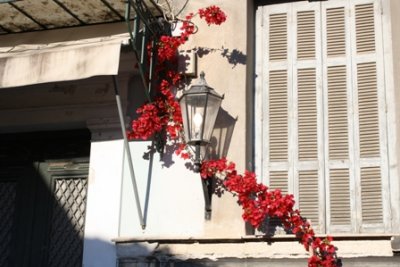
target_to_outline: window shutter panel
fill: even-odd
[[[331,66],[327,68],[327,95],[328,99],[327,114],[327,121],[328,126],[327,131],[328,154],[327,159],[327,166],[329,177],[329,189],[330,225],[342,227],[348,232],[351,224],[350,177],[349,168],[350,170],[349,153],[349,126],[348,113],[349,115],[348,89],[347,85],[348,83],[346,66],[339,65],[337,66]]]
[[[276,8],[264,9],[264,27],[266,39],[267,53],[266,64],[264,68],[267,72],[268,79],[264,83],[267,93],[264,102],[265,106],[264,108],[267,122],[263,125],[267,126],[265,138],[266,146],[264,156],[268,156],[263,160],[264,168],[265,183],[272,189],[280,189],[284,193],[293,193],[290,183],[290,142],[291,128],[290,123],[291,101],[291,89],[292,85],[291,80],[291,52],[288,48],[291,41],[290,30],[290,4],[284,4]]]
[[[352,105],[351,63],[350,24],[349,18],[350,14],[349,5],[347,0],[340,1],[329,1],[322,4],[323,43],[324,95],[325,139],[325,173],[326,193],[327,199],[326,203],[327,215],[326,213],[327,232],[350,232],[356,230],[355,216],[355,203],[352,197],[354,189],[353,156],[350,152],[353,150],[353,121],[350,114],[353,112]]]
[[[318,127],[321,127],[318,117],[316,68],[308,68],[306,69],[298,69],[297,76],[297,91],[297,104],[297,149],[296,170],[298,182],[298,202],[303,216],[310,220],[318,231],[323,227],[320,226],[319,195],[319,177],[318,172],[319,160],[319,154],[318,145],[319,141]],[[297,62],[297,65],[301,65],[301,62]]]
[[[389,208],[383,204],[382,192],[383,190],[382,175],[385,171],[386,160],[382,149],[385,145],[384,136],[384,113],[379,91],[380,71],[378,64],[376,34],[377,28],[375,16],[379,16],[375,11],[378,1],[370,0],[335,1],[324,3],[323,18],[326,27],[323,31],[326,41],[324,57],[325,103],[326,132],[325,172],[327,184],[327,193],[329,197],[327,203],[327,232],[352,232],[385,231],[383,212]]]
[[[380,15],[379,1],[369,0],[358,0],[353,2],[354,16],[353,21],[353,48],[352,57],[354,62],[353,66],[354,84],[354,97],[356,101],[355,124],[356,168],[357,208],[360,232],[384,232],[390,230],[390,204],[388,198],[388,193],[384,195],[383,192],[388,192],[388,173],[387,169],[385,111],[383,74],[382,53],[381,39],[377,35],[381,31],[380,22]]]
[[[323,157],[323,132],[321,79],[317,78],[321,76],[321,44],[319,3],[302,3],[292,3],[292,10],[293,31],[295,35],[292,46],[294,51],[293,54],[298,56],[293,61],[293,101],[291,105],[293,108],[293,132],[294,136],[293,149],[293,159],[294,167],[293,174],[294,192],[303,216],[309,220],[317,232],[324,232],[324,208],[319,204],[323,203],[323,197],[320,193],[319,188],[324,188],[323,177],[323,164],[321,160]]]
[[[319,26],[320,16],[318,3],[293,3],[274,6],[269,6],[264,9],[264,15],[267,19],[265,24],[268,38],[268,63],[265,67],[268,71],[267,117],[268,160],[262,162],[267,165],[268,183],[271,189],[281,189],[283,193],[293,193],[298,200],[298,206],[302,208],[302,215],[311,221],[317,231],[324,231],[323,220],[324,209],[321,205],[323,197],[319,189],[323,177],[323,166],[320,160],[323,156],[322,125],[322,92],[317,89],[321,87],[321,60],[321,44]]]
[[[262,51],[262,59],[257,58],[256,100],[259,107],[262,122],[255,128],[263,134],[257,134],[257,144],[262,144],[260,165],[258,173],[272,189],[281,189],[283,193],[294,193],[303,216],[310,220],[317,232],[350,233],[387,232],[391,230],[391,213],[388,170],[385,95],[381,25],[380,0],[332,0],[324,2],[297,2],[267,5],[257,11],[257,17],[262,29],[258,36],[257,51]]]

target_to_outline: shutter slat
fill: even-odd
[[[341,56],[346,54],[346,50],[345,19],[345,12],[344,8],[340,7],[341,8],[333,8],[327,9],[326,18],[326,23],[327,29],[326,27],[327,39],[327,56]]]
[[[349,169],[331,169],[330,172],[330,216],[332,225],[348,225],[351,223],[350,210],[350,196]]]
[[[315,160],[318,158],[317,137],[317,107],[316,84],[316,71],[313,67],[308,69],[299,69],[297,77],[298,77],[298,156],[299,160]]]
[[[364,53],[375,52],[375,41],[374,18],[374,7],[373,3],[368,4],[355,5],[356,34],[356,39],[357,53]]]
[[[319,220],[319,216],[318,209],[319,211],[318,190],[319,187],[318,182],[318,170],[313,170],[309,171],[299,171],[299,207],[302,212],[302,216],[308,219],[313,223],[317,225]]]
[[[271,61],[276,60],[283,60],[287,59],[287,13],[282,13],[280,14],[271,14],[269,17],[270,21],[269,36],[269,58]]]
[[[302,11],[297,13],[297,55],[298,59],[316,58],[315,57],[315,17],[315,11]]]
[[[270,179],[269,185],[270,189],[274,190],[276,189],[280,189],[283,194],[287,194],[288,192],[288,175],[287,171],[271,171],[269,175],[270,175]]]
[[[357,65],[357,75],[359,118],[359,130],[360,158],[377,157],[380,155],[379,125],[379,120],[378,99],[377,86],[376,65],[373,61],[368,63],[362,63]]]
[[[287,74],[286,70],[281,70],[277,71],[271,71],[269,79],[269,155],[271,161],[287,161],[288,155],[288,103]]]
[[[329,159],[348,159],[348,118],[347,95],[346,72],[346,66],[333,66],[328,68],[328,115]]]
[[[382,196],[381,189],[381,172],[380,167],[366,167],[361,169],[361,190],[362,212],[362,219],[363,223],[382,223],[383,219]]]

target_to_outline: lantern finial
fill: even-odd
[[[206,72],[202,71],[201,70],[200,77],[199,85],[207,85],[207,83],[205,79],[205,73]]]

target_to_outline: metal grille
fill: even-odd
[[[69,266],[74,267],[81,266],[82,262],[83,242],[85,217],[87,188],[87,177],[70,177],[66,178],[56,178],[55,180],[54,195],[55,201],[52,212],[51,223],[51,228],[49,244],[49,262],[48,266],[67,267]]]
[[[8,266],[8,263],[11,250],[12,230],[14,219],[17,182],[0,182],[0,266]]]

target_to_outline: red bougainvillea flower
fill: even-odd
[[[165,131],[170,139],[174,140],[179,139],[179,133],[183,130],[180,106],[171,90],[172,88],[177,87],[181,80],[181,76],[173,66],[176,63],[178,48],[186,42],[191,35],[195,33],[195,27],[191,20],[196,14],[191,13],[186,16],[181,28],[182,32],[181,36],[177,37],[165,35],[160,36],[157,42],[149,42],[147,45],[148,54],[151,55],[153,49],[156,49],[157,61],[155,77],[159,79],[158,89],[160,94],[155,101],[144,105],[137,110],[140,117],[132,122],[132,131],[127,133],[130,139],[142,139],[147,140],[155,134],[160,132]],[[198,13],[209,25],[214,24],[219,25],[226,20],[226,15],[218,6],[211,6],[203,9],[199,9]],[[185,158],[189,155],[181,154]]]
[[[312,255],[308,261],[308,266],[313,267],[337,267],[342,265],[336,255],[336,249],[331,243],[333,239],[329,236],[322,240],[316,236],[314,231],[308,221],[301,217],[300,212],[294,209],[295,202],[292,194],[284,194],[279,190],[270,191],[267,186],[257,182],[256,176],[253,172],[247,171],[242,175],[238,174],[233,163],[229,163],[225,158],[217,160],[212,160],[204,161],[201,168],[201,175],[204,180],[213,176],[223,180],[223,184],[227,190],[237,195],[239,202],[243,210],[242,218],[257,229],[267,217],[279,219],[287,231],[291,231],[300,241],[307,251],[311,251]]]
[[[208,7],[203,9],[199,9],[199,12],[200,18],[204,18],[208,25],[214,24],[219,25],[226,21],[227,16],[226,15],[220,8],[214,5]]]
[[[174,59],[176,56],[177,50],[178,48],[181,44],[181,39],[176,37],[163,35],[162,37],[161,35],[158,45],[158,59],[160,63],[170,60]]]

